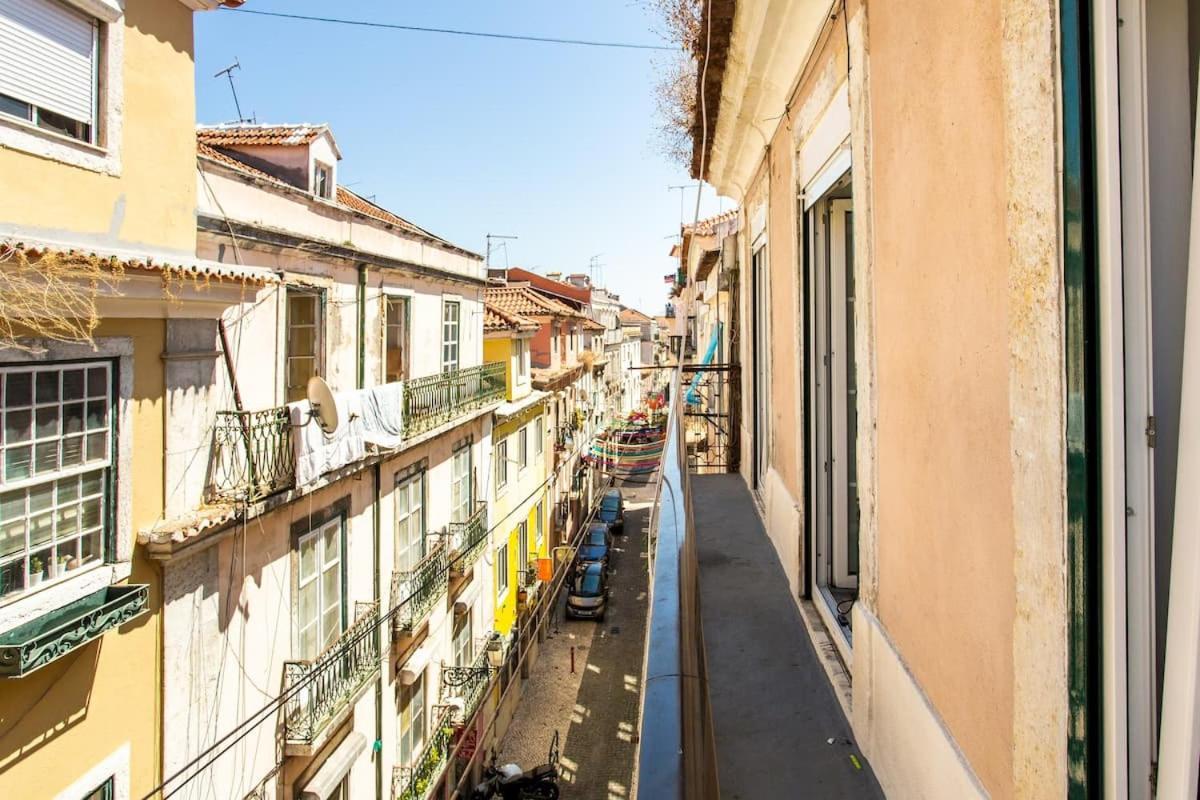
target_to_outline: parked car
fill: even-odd
[[[609,524],[614,533],[624,534],[624,507],[623,496],[620,489],[614,488],[608,490],[602,499],[595,518]]]
[[[607,574],[608,569],[612,542],[610,529],[607,523],[593,521],[589,525],[583,536],[578,555],[578,562],[581,567],[589,563],[600,563]]]
[[[606,572],[602,564],[595,562],[590,562],[583,565],[576,573],[568,591],[566,608],[568,617],[577,618],[592,618],[603,620],[606,612],[608,595],[608,586]]]

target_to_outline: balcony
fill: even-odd
[[[409,380],[404,385],[404,437],[409,438],[421,434],[494,402],[502,401],[505,396],[505,362],[494,362]]]
[[[294,486],[295,458],[292,439],[292,428],[287,407],[278,407],[260,411],[219,411],[216,417],[213,448],[210,465],[208,494],[210,501],[255,501]]]
[[[440,708],[441,712],[424,747],[414,759],[411,766],[401,766],[393,769],[393,797],[397,800],[425,800],[431,789],[441,777],[448,762],[448,758],[453,745],[453,735],[454,731],[451,709],[434,706],[435,710]]]
[[[0,677],[20,678],[85,645],[110,630],[138,617],[147,611],[149,587],[143,584],[108,586],[20,625],[0,635]]]
[[[455,705],[452,701],[456,699],[461,703],[461,710],[452,721],[459,726],[466,725],[472,719],[484,696],[492,676],[497,670],[490,666],[488,650],[484,646],[470,666],[442,666],[441,681],[442,702]]]
[[[392,608],[397,610],[393,618],[394,633],[413,632],[428,615],[438,599],[447,593],[449,578],[449,554],[444,544],[439,541],[429,553],[410,571],[393,571],[391,586]]]
[[[452,572],[458,575],[465,575],[472,567],[486,548],[489,533],[486,522],[487,506],[486,502],[478,502],[472,515],[464,522],[451,522],[447,529],[451,552],[449,567]]]
[[[354,622],[333,645],[313,661],[288,661],[284,663],[285,694],[298,686],[303,686],[288,699],[284,709],[285,742],[289,755],[309,755],[319,741],[320,735],[333,721],[348,713],[359,693],[380,670],[379,615],[377,602],[356,603]]]

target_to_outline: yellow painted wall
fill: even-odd
[[[0,147],[0,172],[7,187],[20,187],[20,191],[0,192],[0,221],[48,239],[78,241],[84,237],[106,245],[130,247],[143,246],[195,255],[195,115],[192,12],[176,0],[130,0],[126,3],[123,78],[124,104],[120,175],[108,175]]]
[[[520,563],[520,542],[519,523],[523,518],[528,526],[528,545],[530,555],[536,553],[538,558],[549,558],[548,509],[548,493],[544,490],[529,502],[528,510],[525,514],[514,515],[511,520],[512,527],[502,542],[508,542],[508,581],[509,589],[502,598],[497,595],[496,602],[495,627],[502,634],[508,634],[516,620],[517,595],[520,587],[519,567]],[[543,537],[540,546],[537,541],[538,502],[542,504]],[[528,563],[529,567],[536,567],[536,561],[531,557]]]
[[[159,782],[159,663],[159,628],[161,597],[157,568],[136,554],[129,583],[149,583],[151,612],[21,679],[0,680],[0,798],[51,798],[128,741],[130,745],[131,796],[142,797]],[[118,474],[118,480],[132,481],[132,529],[117,531],[127,542],[160,516],[163,505],[163,363],[160,357],[165,345],[164,320],[104,320],[95,335],[131,337],[134,345],[134,380],[131,413],[133,442],[131,475]]]
[[[484,363],[490,363],[502,360],[506,365],[505,371],[506,399],[512,402],[514,395],[514,371],[511,357],[513,340],[508,338],[495,339],[491,338],[484,338],[484,353],[483,357]]]

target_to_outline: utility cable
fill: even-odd
[[[243,8],[233,9],[225,7],[225,11],[314,22],[415,32],[540,43],[606,48],[659,51],[672,51],[678,48],[665,45],[589,40],[516,34],[506,34],[491,32],[429,27],[363,20],[356,20],[247,9]]]

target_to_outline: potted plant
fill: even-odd
[[[44,572],[45,566],[40,557],[35,556],[31,559],[30,566],[30,587],[38,586],[44,580]]]

